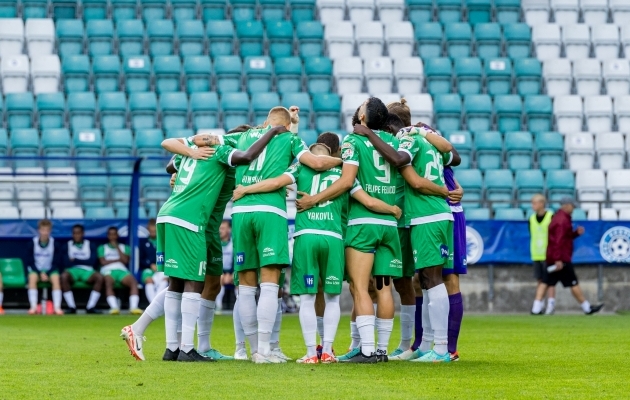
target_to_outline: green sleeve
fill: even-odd
[[[301,169],[301,165],[299,162],[291,165],[285,172],[285,174],[290,176],[293,180],[293,182],[297,182],[298,177]]]
[[[123,251],[125,255],[130,255],[130,246],[126,245],[124,245],[124,249]]]
[[[341,154],[343,162],[359,166],[359,156],[355,146],[354,141],[349,135],[344,141],[341,150]]]
[[[299,159],[300,155],[308,150],[303,140],[295,135],[291,134],[291,149],[293,157]]]
[[[176,171],[179,171],[182,160],[183,157],[180,155],[176,155],[173,161],[173,165]]]
[[[220,136],[223,145],[226,145],[233,148],[237,148],[237,145],[239,140],[244,133],[248,132],[250,131],[245,131],[247,132],[239,132]]]
[[[231,163],[231,157],[232,153],[236,151],[235,149],[229,146],[225,145],[220,145],[216,147],[215,146],[216,151],[213,157],[219,162],[226,165],[230,166],[234,166]]]
[[[102,245],[98,247],[97,252],[97,256],[100,258],[104,257],[105,253],[105,250],[104,245]]]
[[[443,164],[444,166],[448,166],[452,163],[453,157],[452,151],[447,153],[442,153],[442,158]]]

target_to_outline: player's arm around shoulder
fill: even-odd
[[[316,171],[321,172],[326,171],[334,167],[338,166],[342,164],[342,160],[338,158],[325,155],[314,155],[308,150],[301,153],[298,159],[299,162],[311,168]]]
[[[289,132],[286,126],[275,126],[267,131],[264,135],[251,145],[247,151],[236,150],[231,153],[230,158],[230,165],[232,166],[249,164],[261,154],[272,138],[279,134]]]
[[[415,190],[422,194],[440,196],[446,198],[449,194],[448,189],[444,186],[440,186],[423,177],[419,176],[411,165],[407,165],[399,170],[399,171],[407,183]]]
[[[236,201],[248,194],[263,193],[267,193],[276,191],[283,187],[290,185],[294,182],[293,178],[286,173],[284,173],[277,177],[264,180],[249,186],[238,185],[233,192],[233,200]]]
[[[316,204],[325,202],[333,199],[347,192],[353,187],[358,171],[358,163],[346,163],[344,156],[343,147],[342,150],[342,157],[344,161],[341,177],[323,191],[317,194],[312,196],[307,193],[299,191],[297,194],[303,196],[296,200],[296,207],[298,211],[305,211],[315,206]]]
[[[195,144],[195,137],[186,139],[180,138],[170,138],[163,141],[161,145],[167,151],[173,154],[177,154],[197,160],[205,160],[212,156],[215,151],[213,148],[205,146],[204,147],[200,147]],[[208,135],[196,135],[199,136],[210,136]]]

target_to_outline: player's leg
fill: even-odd
[[[74,281],[72,277],[69,272],[72,268],[68,269],[60,274],[60,282],[63,294],[63,297],[68,307],[67,313],[72,314],[76,314],[77,310],[76,309],[76,305],[71,286]]]
[[[448,350],[452,361],[456,361],[460,358],[457,349],[457,344],[460,332],[463,315],[463,299],[460,289],[459,280],[460,274],[467,274],[466,259],[466,236],[465,219],[463,213],[459,212],[453,213],[454,221],[451,225],[452,229],[448,233],[448,237],[451,241],[448,246],[452,257],[449,257],[447,268],[444,268],[442,272],[449,299],[448,334]]]
[[[394,280],[394,287],[399,295],[401,300],[400,313],[400,318],[401,340],[397,348],[391,354],[389,360],[398,360],[401,354],[407,351],[410,353],[411,342],[415,321],[415,311],[416,307],[415,292],[412,283],[412,279],[415,273],[415,267],[411,248],[409,232],[409,228],[398,228],[398,234],[400,243],[402,260],[403,274],[401,278]]]
[[[239,312],[239,304],[238,275],[236,272],[234,280],[236,300],[233,307],[233,324],[235,336],[235,347],[234,360],[248,360],[247,352],[245,343],[246,339],[245,334],[243,329]]]
[[[300,296],[300,303],[299,318],[303,337],[306,348],[306,355],[297,361],[299,363],[314,364],[318,363],[316,345],[317,319],[315,307],[316,297],[320,281],[319,267],[317,254],[321,250],[320,241],[313,235],[303,235],[295,238],[294,245],[294,254],[291,277],[291,293]]]
[[[317,321],[317,329],[318,335],[320,339],[320,342],[317,348],[320,355],[321,351],[320,347],[323,346],[323,339],[324,335],[323,328],[323,317],[325,309],[325,301],[324,296],[321,285],[321,279],[318,287],[318,291],[316,295],[315,304],[315,310]]]
[[[281,270],[285,265],[268,265],[261,268],[261,273],[260,294],[257,309],[258,333],[258,354],[268,358],[271,354],[271,348],[270,346],[271,336],[276,318],[278,303],[277,299],[279,287],[278,283],[280,278]]]
[[[337,361],[334,355],[332,346],[335,338],[339,323],[340,317],[340,307],[339,302],[342,286],[344,271],[344,264],[338,261],[343,259],[344,249],[342,240],[330,237],[321,238],[327,243],[328,252],[320,252],[320,275],[323,282],[323,287],[325,303],[325,307],[323,319],[323,328],[324,332],[323,345],[321,356],[322,363],[332,363]]]
[[[555,311],[555,298],[556,292],[555,287],[556,286],[552,287],[551,286],[547,288],[547,304],[545,312],[545,315],[552,315]]]
[[[278,300],[277,298],[278,307],[276,312],[276,316],[270,339],[271,354],[276,357],[287,361],[293,360],[283,353],[279,345],[281,325],[282,325],[283,311],[283,302],[285,279],[285,269],[283,269],[280,275],[279,281]]]
[[[544,297],[549,286],[545,283],[548,279],[549,275],[547,271],[545,262],[541,261],[534,261],[534,276],[537,280],[537,285],[535,297],[532,307],[531,314],[538,315],[543,313],[544,301]]]
[[[184,291],[182,297],[181,309],[182,319],[182,329],[180,351],[178,361],[190,362],[205,361],[215,361],[213,358],[201,356],[194,348],[194,344],[195,330],[200,309],[201,294],[204,284],[203,280],[199,281],[191,280],[186,280],[184,284]],[[205,253],[201,259],[205,260]]]
[[[39,281],[39,276],[35,271],[30,271],[28,275],[28,293],[29,305],[30,307],[28,313],[32,315],[37,313],[38,298],[38,290],[37,285]]]
[[[414,326],[414,341],[411,346],[411,349],[414,350],[415,355],[419,355],[419,348],[422,340],[423,334],[423,329],[422,325],[423,321],[423,309],[424,299],[422,295],[422,291],[419,278],[419,274],[417,272],[412,279],[412,283],[416,295],[415,299],[416,305],[415,317]]]
[[[121,331],[121,336],[126,342],[132,356],[138,360],[145,360],[145,359],[142,349],[143,343],[146,339],[144,336],[144,332],[152,322],[164,314],[164,304],[167,288],[164,288],[155,296],[153,300],[138,319],[131,325],[125,326]]]
[[[87,284],[91,284],[92,288],[86,307],[86,312],[89,314],[101,314],[101,311],[96,309],[96,306],[100,298],[102,289],[104,282],[104,277],[99,273],[95,271],[86,271],[87,273],[91,272],[91,274],[86,281]]]
[[[64,314],[61,308],[62,304],[62,297],[61,282],[59,273],[54,272],[49,275],[49,279],[51,284],[52,290],[52,296],[54,311],[55,315],[62,315]]]
[[[603,308],[604,304],[599,304],[595,306],[591,305],[589,301],[584,296],[579,285],[578,279],[571,263],[565,263],[563,269],[557,273],[559,276],[562,283],[565,288],[570,288],[572,294],[580,305],[585,314],[590,315],[599,312]]]
[[[151,302],[157,293],[157,289],[155,283],[153,279],[153,271],[150,269],[143,269],[141,276],[141,280],[144,286],[145,295],[148,301]]]
[[[139,293],[137,280],[135,278],[131,273],[127,273],[121,277],[120,282],[122,285],[128,287],[130,292],[129,301],[129,310],[132,315],[141,315],[142,311],[139,307]]]
[[[110,308],[109,314],[116,315],[120,313],[120,311],[117,298],[116,298],[114,289],[115,283],[114,277],[112,275],[113,270],[109,269],[101,269],[104,277],[105,290],[106,294],[106,300]]]
[[[163,358],[164,361],[176,361],[179,355],[181,339],[178,334],[178,329],[182,322],[182,315],[181,310],[182,296],[184,288],[184,280],[170,276],[169,281],[169,286],[165,294],[164,305],[166,344],[166,349]]]

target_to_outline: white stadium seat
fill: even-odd
[[[582,12],[584,23],[589,25],[606,24],[608,17],[608,0],[580,0],[580,4]]]
[[[622,47],[624,50],[625,58],[628,59],[630,58],[630,26],[626,25],[621,27],[621,39],[620,39]]]
[[[48,184],[48,193],[49,205],[51,208],[62,207],[67,207],[76,206],[77,194],[77,188],[66,185],[58,184]]]
[[[576,91],[578,95],[583,96],[599,95],[601,92],[601,64],[599,60],[595,59],[584,59],[573,62],[573,76],[575,81]]]
[[[578,60],[588,58],[590,53],[590,29],[588,25],[582,24],[574,24],[572,25],[566,25],[562,27],[562,35],[565,51],[565,56],[570,60]]]
[[[334,60],[333,71],[336,81],[337,93],[341,96],[348,93],[361,93],[363,84],[363,64],[361,58],[357,57],[349,57],[347,58],[338,58]]]
[[[405,0],[376,0],[376,5],[378,12],[380,21],[385,24],[402,21],[404,16],[405,10]]]
[[[59,207],[51,210],[52,212],[52,218],[57,219],[83,219],[84,217],[83,210],[79,207]]]
[[[19,211],[17,207],[11,206],[7,206],[3,207],[0,207],[0,219],[18,219],[20,218]]]
[[[338,22],[330,23],[325,26],[324,36],[327,43],[328,55],[332,60],[340,57],[352,57],[354,50],[354,28],[352,23],[348,21],[340,21]]]
[[[412,24],[408,20],[403,22],[390,22],[385,25],[385,38],[387,45],[389,57],[393,59],[404,57],[409,57],[412,55],[414,46],[414,30]]]
[[[25,29],[25,36],[27,44],[28,53],[30,57],[33,57],[52,54],[53,52],[55,41],[55,27],[52,19],[44,19],[30,18],[26,20]]]
[[[3,182],[1,183],[0,184],[0,201],[5,202],[11,202],[14,200],[15,194],[15,188],[13,182]]]
[[[558,96],[554,98],[553,105],[553,111],[556,121],[557,131],[562,133],[573,132],[578,132],[582,130],[583,118],[583,106],[581,97],[574,95],[566,95],[564,96]]]
[[[36,219],[38,220],[43,219],[47,217],[47,213],[46,209],[42,206],[38,206],[40,207],[32,207],[22,208],[21,211],[21,218],[24,219]]]
[[[335,22],[343,20],[345,15],[345,0],[317,0],[317,7],[319,11],[319,16],[322,23],[326,25],[330,22]]]
[[[551,0],[551,8],[553,9],[555,22],[561,25],[577,24],[578,20],[579,12],[579,7],[578,0]]]
[[[547,94],[552,97],[565,95],[569,95],[571,92],[573,77],[572,78],[571,63],[569,59],[552,59],[544,62],[543,67],[543,75]]]
[[[370,95],[366,93],[351,93],[343,95],[341,104],[343,119],[345,122],[345,129],[350,132],[352,131],[353,127],[351,122],[354,114],[358,106],[362,104]]]
[[[2,23],[0,25],[0,57],[4,61],[4,57],[22,54],[22,52],[24,45],[24,24],[22,18],[11,18],[7,19],[2,19]]]
[[[628,94],[630,93],[630,64],[628,60],[620,59],[615,60],[607,60],[603,62],[603,77],[607,94],[610,96],[616,96]]]
[[[587,221],[597,221],[601,220],[606,221],[618,221],[618,216],[616,209],[606,208],[601,208],[601,214],[599,208],[595,208],[588,210]]]
[[[620,26],[624,26],[630,24],[630,3],[626,0],[609,0],[612,17],[614,23]]]
[[[522,0],[521,4],[525,17],[525,22],[531,26],[539,24],[547,23],[549,20],[549,13],[550,9],[549,0]]]
[[[617,125],[618,130],[622,132],[630,132],[630,95],[626,95],[622,96],[618,96],[614,98],[614,112],[616,117]]]
[[[551,24],[543,23],[545,24],[534,25],[532,31],[532,40],[536,49],[537,58],[542,61],[558,58],[560,57],[561,45],[561,36],[560,25],[556,24]]]
[[[630,208],[623,208],[619,210],[619,220],[622,221],[630,221]]]
[[[613,122],[613,105],[611,97],[602,95],[597,96],[586,96],[584,102],[584,111],[586,122],[587,130],[594,133],[607,132],[612,130]]]
[[[0,65],[0,75],[2,79],[2,85],[4,94],[26,92],[28,87],[30,68],[29,58],[25,55],[14,55],[2,58]]]
[[[624,141],[623,135],[621,133],[609,132],[604,133],[599,133],[595,135],[596,141],[596,147],[599,163],[599,168],[603,170],[614,170],[623,168],[625,156]]]
[[[398,93],[371,93],[370,95],[378,98],[386,105],[393,102],[398,102],[405,96],[402,96]]]
[[[394,58],[394,75],[398,91],[407,95],[412,94],[420,93],[422,89],[424,77],[423,64],[422,60],[417,57],[410,57],[406,58]]]
[[[405,98],[409,107],[411,111],[411,115],[412,125],[418,122],[422,122],[431,125],[433,124],[433,101],[431,95],[425,93],[420,94],[411,94],[409,95],[405,94]]]
[[[384,41],[383,26],[380,22],[374,21],[367,21],[369,22],[357,23],[355,27],[355,40],[357,45],[359,56],[363,58],[380,57],[383,53]]]
[[[620,170],[609,170],[607,176],[607,186],[612,207],[618,210],[621,209],[630,209],[630,185],[627,184],[630,182],[630,170],[626,169],[622,169]]]
[[[565,150],[567,154],[567,159],[569,168],[574,171],[585,170],[589,170],[593,168],[594,160],[594,144],[593,135],[589,133],[579,132],[567,134],[565,140]]]
[[[600,60],[615,59],[619,57],[619,30],[617,25],[611,24],[603,24],[601,25],[594,25],[591,30],[591,35],[595,57]]]
[[[366,85],[369,93],[392,93],[393,71],[392,60],[388,57],[375,57],[377,58],[366,59],[364,63],[364,73],[366,80]]]
[[[37,95],[41,93],[53,93],[59,91],[59,84],[61,73],[61,69],[59,57],[56,55],[49,55],[45,56],[32,57],[31,68],[31,73],[33,89],[34,94]]]
[[[375,5],[374,0],[346,0],[346,2],[350,19],[353,23],[362,23],[374,20],[374,13]]]
[[[578,197],[581,204],[581,208],[585,210],[596,208],[598,207],[598,203],[588,203],[591,202],[599,202],[606,201],[606,197],[605,174],[603,170],[591,170],[585,170],[577,171],[576,176],[576,189],[578,193]]]

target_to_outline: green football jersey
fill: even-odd
[[[157,223],[169,223],[177,225],[195,232],[204,231],[211,213],[220,194],[230,163],[231,155],[235,150],[228,146],[216,146],[216,151],[213,157],[206,160],[197,160],[187,157],[182,157],[180,162],[176,162],[176,166],[179,165],[175,184],[171,195],[161,208],[158,214]],[[186,146],[197,148],[190,139],[185,139]]]
[[[230,168],[226,171],[226,175],[219,196],[216,201],[214,209],[211,212],[208,223],[206,227],[206,236],[207,240],[218,233],[219,227],[223,220],[226,207],[232,197],[235,186],[235,168]]]
[[[272,139],[257,159],[246,165],[236,167],[236,182],[241,185],[248,186],[266,179],[277,177],[285,172],[295,158],[299,159],[302,154],[309,150],[301,139],[292,133],[288,132],[276,136]],[[286,218],[288,217],[286,209],[286,190],[282,188],[274,192],[253,194],[247,195],[235,202],[231,213],[262,212],[271,212]],[[268,127],[261,129],[252,129],[245,132],[226,135],[222,137],[224,143],[237,149],[245,151],[272,127]]]
[[[355,134],[349,134],[344,140],[342,147],[342,158],[345,163],[358,166],[357,178],[362,188],[370,195],[390,205],[396,205],[396,177],[397,173],[373,146],[366,137]],[[350,198],[348,226],[364,224],[373,224],[391,226],[397,226],[397,222],[394,216],[387,214],[380,214],[371,211],[357,201]],[[399,141],[393,135],[380,131],[376,131],[377,135],[389,145],[398,150]]]
[[[419,176],[429,180],[439,186],[445,186],[443,171],[444,167],[443,162],[443,155],[423,137],[418,135],[401,137],[400,144],[400,150],[410,153],[411,165]],[[443,197],[431,195],[425,195],[418,192],[406,183],[405,190],[405,220],[407,225],[415,225],[446,220],[453,220],[450,208]]]
[[[118,251],[115,247],[112,247],[109,243],[101,245],[97,249],[97,256],[100,258],[104,258],[108,261],[120,260],[120,257]],[[118,247],[123,254],[128,255],[130,254],[130,246],[120,243],[119,243]]]
[[[407,226],[405,222],[404,205],[405,181],[400,173],[396,172],[396,204],[402,211],[400,220],[398,218],[398,227],[403,228]]]

